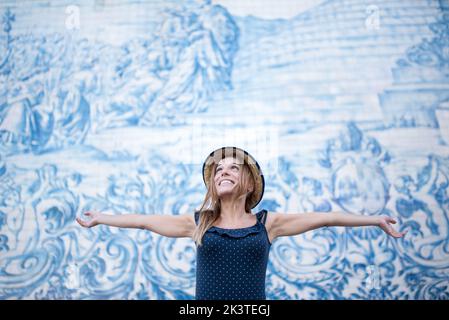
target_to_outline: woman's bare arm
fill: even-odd
[[[271,237],[273,240],[275,237],[297,235],[312,230],[323,227],[336,226],[352,227],[369,226],[376,226],[381,228],[387,234],[396,238],[403,237],[406,232],[397,232],[390,224],[395,224],[396,220],[395,219],[385,215],[373,216],[366,216],[343,213],[335,212],[329,213],[308,213],[288,214],[280,213],[272,214],[269,222],[267,219],[267,224],[269,224]]]
[[[133,214],[111,215],[97,212],[89,211],[83,214],[91,219],[86,221],[77,217],[77,221],[81,226],[90,228],[99,224],[124,228],[137,228],[144,229],[169,237],[191,237],[196,226],[192,215],[188,214],[178,215],[153,215]]]

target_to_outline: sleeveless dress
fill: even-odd
[[[255,214],[257,218],[256,224],[249,227],[234,229],[226,229],[213,226],[207,230],[203,237],[201,246],[197,246],[196,277],[196,286],[195,299],[200,300],[266,300],[265,281],[269,253],[271,245],[265,225],[268,210],[262,210]],[[199,212],[195,211],[195,223],[199,224]]]

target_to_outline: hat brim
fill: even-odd
[[[212,172],[213,163],[217,163],[221,160],[226,157],[232,157],[239,161],[239,165],[245,163],[249,168],[254,179],[255,184],[254,186],[254,190],[249,200],[250,207],[252,208],[256,207],[261,200],[263,196],[265,185],[264,177],[259,164],[257,162],[248,152],[242,149],[235,147],[222,147],[210,153],[204,162],[202,170],[203,176],[203,180],[207,188],[209,188],[209,183]]]

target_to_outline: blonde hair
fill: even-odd
[[[193,234],[193,239],[198,246],[202,245],[202,239],[205,233],[219,217],[221,212],[221,205],[214,182],[216,168],[218,164],[213,162],[212,167],[212,173],[209,178],[209,186],[203,202],[199,211],[199,215],[198,224]],[[245,212],[249,214],[251,213],[250,201],[249,200],[254,190],[255,183],[251,171],[245,162],[239,167],[241,168],[239,180],[237,186],[237,190],[238,200],[245,198]]]

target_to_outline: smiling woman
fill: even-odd
[[[255,213],[250,212],[262,199],[265,186],[264,176],[258,163],[249,153],[236,147],[224,147],[216,150],[207,157],[203,165],[203,178],[207,191],[202,206],[194,214],[176,215],[145,215],[139,214],[117,215],[108,215],[95,212],[86,212],[85,216],[90,217],[89,222],[76,218],[83,227],[92,227],[99,224],[129,228],[141,228],[169,237],[188,237],[195,241],[197,248],[195,297],[202,300],[219,299],[233,300],[237,299],[252,300],[266,300],[265,287],[265,280],[270,249],[274,240],[279,237],[296,235],[326,226],[378,226],[387,234],[396,238],[403,237],[405,233],[396,232],[389,224],[397,222],[389,216],[362,216],[339,213],[303,213],[299,214],[273,213],[263,209]]]
[[[241,149],[234,147],[223,147],[211,153],[203,165],[203,179],[207,188],[207,192],[202,205],[199,211],[204,213],[199,218],[199,226],[195,231],[193,238],[198,245],[200,245],[204,234],[212,225],[237,228],[254,224],[254,217],[248,218],[251,211],[262,199],[265,184],[263,175],[259,165],[253,157],[247,152]],[[229,183],[223,183],[223,181],[229,181]]]

